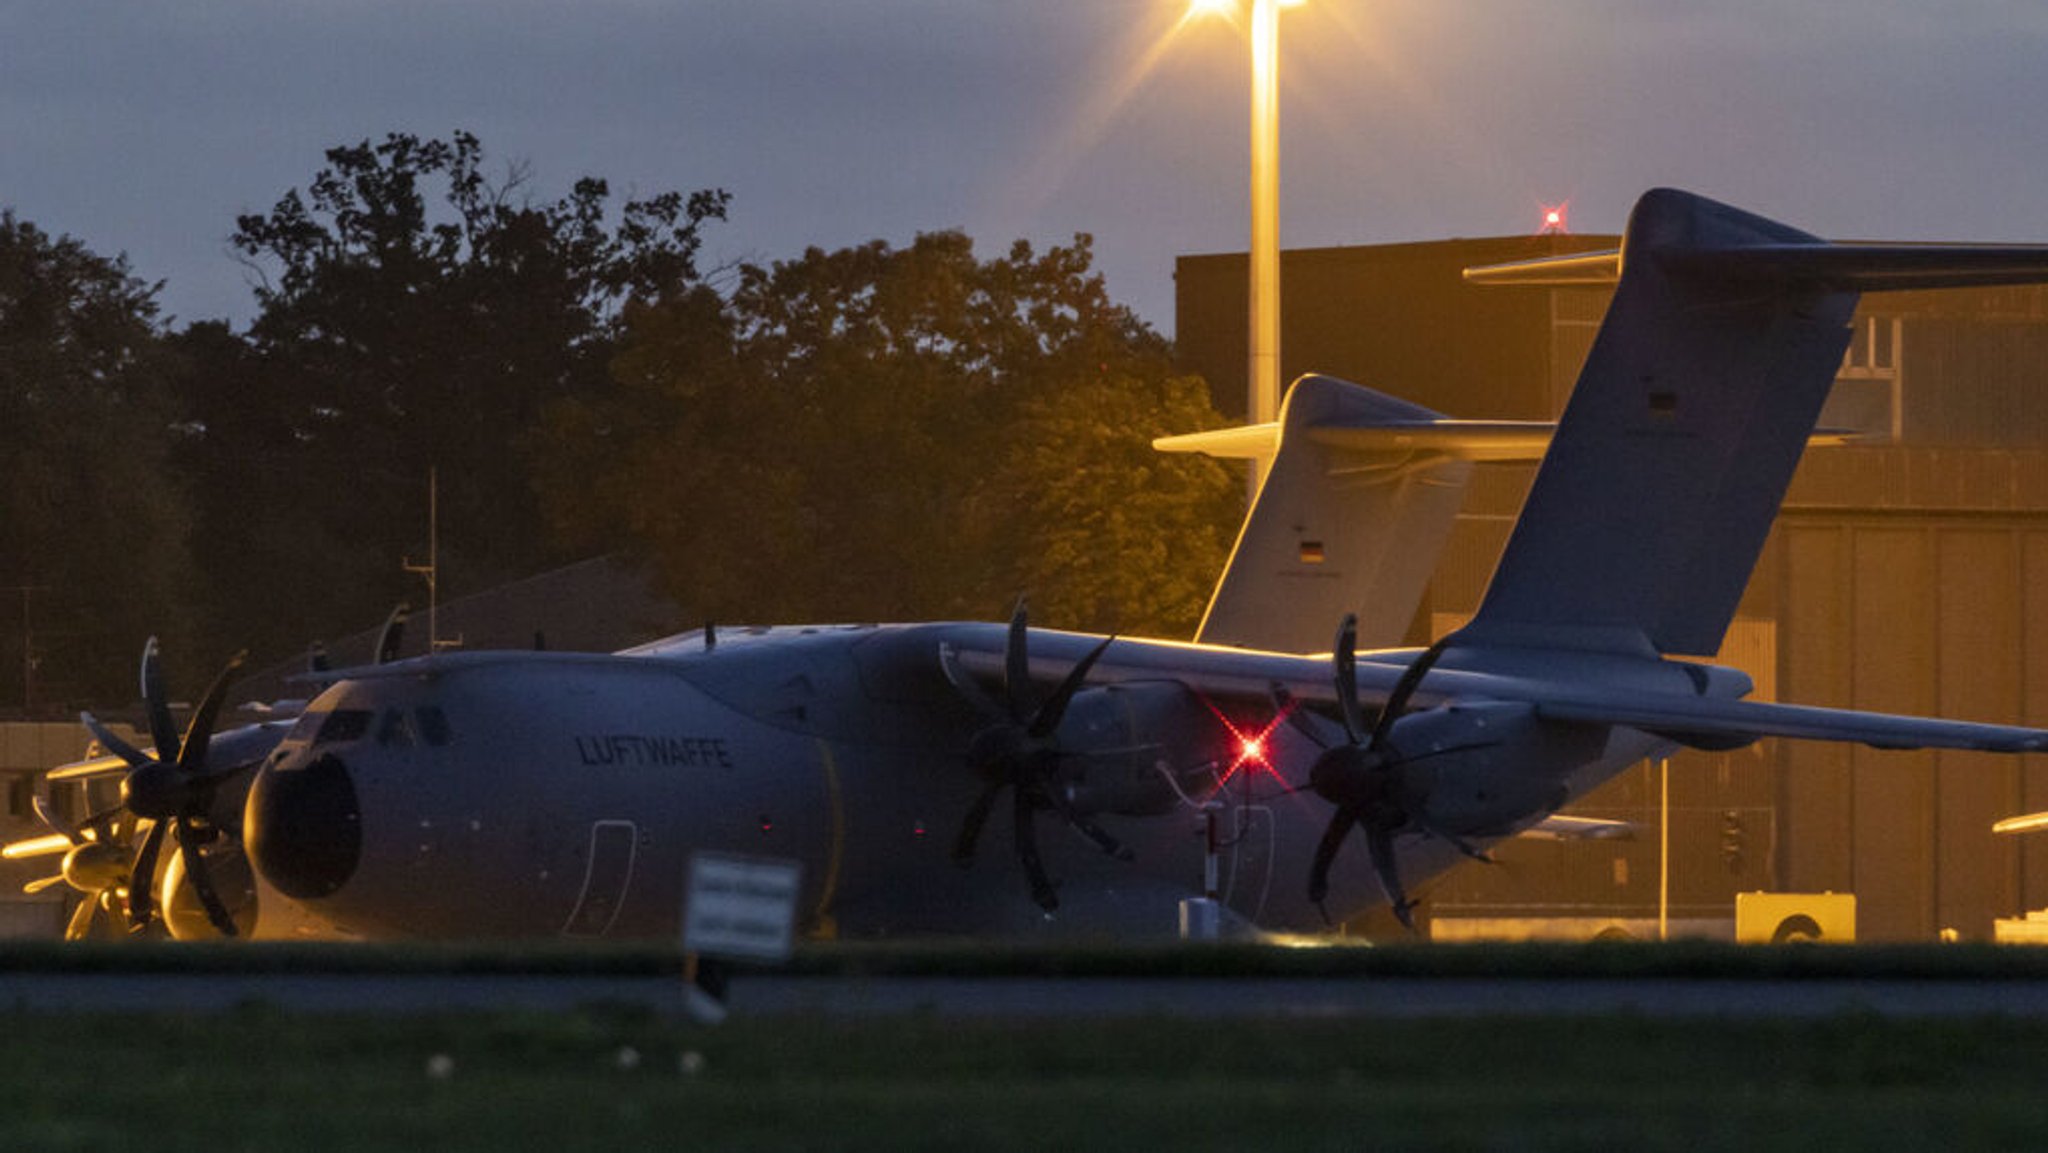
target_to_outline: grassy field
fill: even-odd
[[[590,1009],[565,1014],[333,1019],[258,1007],[206,1017],[0,1014],[7,1044],[0,1051],[0,1150],[259,1150],[876,1149],[1378,1149],[2025,1148],[2048,1141],[2048,1023],[2000,1021],[1898,1021],[1858,1015],[1814,1022],[1704,1024],[1626,1018],[1403,1021],[987,1023],[936,1019],[731,1021],[715,1029],[638,1011]]]
[[[2034,1148],[2048,1146],[2048,1020],[1917,1020],[1861,1014],[1797,1021],[1521,1016],[1495,1020],[963,1020],[935,1017],[734,1019],[712,1028],[640,1007],[589,1007],[571,1012],[324,1016],[268,1004],[203,1015],[30,1012],[0,1002],[0,1151],[386,1150],[867,1149],[1134,1151],[1197,1149],[1586,1149]],[[1336,977],[1363,981],[1418,976],[2024,982],[2048,981],[2048,951],[1961,947],[1749,948],[1700,946],[1038,949],[816,946],[800,951],[790,970],[821,975]],[[0,974],[369,972],[675,975],[682,964],[674,950],[480,946],[78,947],[23,942],[0,947]]]
[[[1974,944],[1949,945],[1765,946],[1689,941],[1676,943],[1513,943],[1278,946],[1267,944],[1020,945],[976,943],[811,943],[799,947],[793,959],[771,970],[791,975],[1038,977],[1448,977],[1832,979],[2048,981],[2048,949]],[[0,973],[363,973],[672,976],[683,971],[683,958],[674,947],[648,944],[530,943],[277,943],[67,942],[0,940]]]

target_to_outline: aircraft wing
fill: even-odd
[[[1538,675],[1509,675],[1441,666],[1427,676],[1413,698],[1419,708],[1455,701],[1527,701],[1550,720],[1635,728],[1696,747],[1732,749],[1769,736],[1854,743],[1885,749],[1945,748],[2009,752],[2048,751],[2048,730],[2032,728],[1766,702],[1607,685],[1591,679],[1554,680]],[[1213,699],[1254,704],[1268,700],[1276,682],[1305,703],[1326,707],[1335,701],[1328,659],[1145,640],[1120,640],[1105,653],[1095,680],[1174,679]],[[1093,637],[1034,629],[1032,673],[1046,685],[1054,684],[1092,645]],[[1000,632],[990,626],[957,627],[950,635],[972,669],[991,678],[1001,676]],[[1358,700],[1369,709],[1383,704],[1404,669],[1381,654],[1361,654],[1357,666]]]
[[[1882,749],[1950,748],[2004,752],[2048,751],[2048,731],[2032,728],[1763,702],[1635,692],[1580,689],[1570,696],[1535,700],[1538,714],[1551,719],[1633,727],[1694,745],[1726,747],[1769,736],[1860,743]]]

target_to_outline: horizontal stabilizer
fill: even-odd
[[[1556,426],[1551,422],[1517,421],[1475,421],[1442,418],[1422,421],[1391,421],[1379,424],[1314,426],[1305,435],[1318,444],[1347,451],[1365,453],[1408,453],[1424,451],[1456,459],[1493,462],[1532,462],[1540,459]],[[1163,452],[1198,453],[1222,459],[1270,459],[1277,451],[1282,425],[1276,421],[1199,433],[1162,437],[1151,442],[1154,449]]]
[[[1638,827],[1633,822],[1556,814],[1551,815],[1517,834],[1523,839],[1557,841],[1634,840]]]
[[[1306,434],[1314,443],[1358,453],[1403,453],[1425,451],[1456,459],[1493,463],[1529,463],[1541,460],[1556,428],[1555,422],[1458,420],[1446,418],[1432,421],[1353,427],[1315,427]],[[1151,445],[1156,451],[1201,454],[1222,459],[1271,459],[1276,449],[1281,429],[1277,421],[1204,432],[1156,438]],[[1849,445],[1863,435],[1853,429],[1817,429],[1808,439],[1808,447]]]
[[[1818,242],[1752,245],[1733,249],[1676,250],[1652,254],[1659,268],[1673,276],[1718,283],[1799,286],[1854,293],[2032,284],[2048,281],[2048,245],[1838,244]],[[1621,249],[1468,268],[1463,275],[1468,282],[1481,285],[1534,286],[1612,285],[1619,281],[1623,266]]]
[[[1622,251],[1615,249],[1562,256],[1546,257],[1464,269],[1463,277],[1467,282],[1479,285],[1550,287],[1592,285],[1611,285],[1619,281]]]
[[[1276,421],[1272,421],[1195,433],[1159,437],[1152,440],[1152,447],[1159,452],[1198,454],[1224,459],[1271,459],[1278,447],[1281,425]]]

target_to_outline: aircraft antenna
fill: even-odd
[[[35,675],[39,662],[36,657],[31,619],[32,598],[34,594],[49,591],[48,587],[23,584],[6,590],[19,593],[21,597],[22,672],[23,678],[23,708],[25,717],[32,717],[35,709],[34,686]]]
[[[408,573],[423,576],[429,594],[427,654],[431,655],[439,650],[440,644],[437,627],[438,541],[438,497],[437,468],[430,466],[429,475],[429,544],[428,559],[424,565],[414,564],[408,556],[402,560],[402,568]]]

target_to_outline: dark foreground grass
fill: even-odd
[[[2048,981],[2048,950],[1984,944],[1859,945],[1852,947],[1773,947],[1701,941],[1649,943],[1400,943],[1379,947],[1290,947],[1261,943],[1201,944],[1039,944],[910,941],[893,943],[808,943],[773,971],[794,976],[881,977],[1245,977],[1710,978],[1787,980]],[[684,957],[672,944],[567,942],[285,943],[70,942],[0,939],[0,973],[90,973],[491,974],[679,977]]]
[[[991,1150],[1366,1149],[2037,1148],[2048,1140],[2048,1025],[2031,1021],[1896,1020],[1859,1015],[1803,1022],[1677,1022],[1634,1018],[1470,1020],[995,1022],[925,1018],[732,1021],[715,1029],[637,1011],[335,1018],[256,1008],[216,1015],[127,1017],[0,1013],[0,1150],[355,1150],[898,1149]]]

